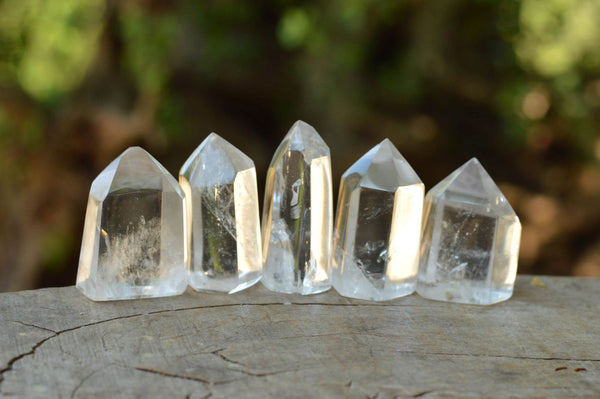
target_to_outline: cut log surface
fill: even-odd
[[[0,395],[9,397],[75,398],[79,397],[254,398],[295,398],[316,397],[363,398],[530,397],[600,397],[600,279],[540,277],[542,284],[532,284],[533,276],[519,276],[512,300],[488,307],[428,301],[416,295],[379,303],[342,298],[333,290],[312,297],[272,293],[259,284],[235,295],[188,292],[178,297],[99,303],[88,300],[73,287],[0,294]]]

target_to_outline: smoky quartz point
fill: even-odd
[[[101,301],[178,295],[185,291],[187,284],[185,262],[183,193],[176,181],[162,165],[148,153],[139,147],[131,147],[114,160],[92,183],[88,202],[76,285],[79,290],[92,300]]]
[[[332,206],[330,152],[328,147],[313,127],[302,121],[297,121],[291,128],[276,151],[268,170],[267,176],[262,229],[264,268],[262,282],[270,290],[287,293],[312,294],[325,291],[331,287],[328,273],[331,242],[332,218]]]
[[[428,192],[425,201],[424,223],[417,293],[423,297],[436,300],[484,305],[488,305],[509,299],[512,295],[514,283],[516,277],[521,228],[519,219],[505,197],[477,159],[473,158],[435,186]]]
[[[200,145],[182,166],[179,177],[179,182],[186,195],[187,246],[190,252],[189,273],[189,285],[196,290],[235,293],[251,286],[260,279],[262,270],[262,261],[256,172],[253,161],[238,149],[215,133],[211,133]]]
[[[389,140],[385,139],[362,157],[343,174],[340,187],[334,237],[331,278],[334,287],[341,295],[360,299],[381,301],[411,294],[415,291],[418,265],[419,242],[423,204],[424,185],[412,168]]]

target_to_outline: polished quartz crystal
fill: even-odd
[[[92,184],[88,201],[76,286],[88,297],[98,301],[178,295],[185,291],[187,284],[185,262],[183,193],[176,181],[150,154],[138,147],[131,147],[124,152],[99,174]]]
[[[291,128],[276,151],[267,173],[266,189],[263,213],[263,251],[264,265],[262,282],[268,288],[274,291],[289,293],[311,294],[325,291],[330,288],[328,270],[331,242],[332,218],[331,171],[329,149],[313,127],[301,121],[297,121]]]
[[[477,159],[473,158],[439,183],[427,193],[425,201],[425,214],[417,292],[424,297],[437,300],[485,305],[507,300],[512,294],[516,275],[521,229],[519,219],[504,196]]]
[[[189,285],[197,290],[234,293],[253,285],[260,279],[262,270],[262,261],[257,186],[254,162],[238,149],[215,133],[211,133],[192,154],[181,168],[179,181],[186,195],[186,208],[188,233],[187,241],[190,252],[189,277]]]
[[[415,290],[418,265],[419,242],[423,204],[424,185],[409,164],[389,140],[385,139],[362,157],[343,174],[340,187],[334,238],[331,278],[333,286],[341,295],[354,298],[381,301],[411,294]]]

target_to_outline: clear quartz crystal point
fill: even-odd
[[[186,195],[186,208],[188,233],[187,241],[190,252],[189,277],[189,285],[196,290],[234,293],[249,287],[260,279],[262,270],[262,261],[257,187],[255,166],[252,160],[238,149],[215,133],[211,133],[190,156],[181,169],[179,177],[179,181]]]
[[[184,240],[184,195],[176,181],[162,165],[148,153],[139,147],[131,147],[114,160],[92,183],[87,208],[76,287],[91,299],[98,301],[170,296],[183,293],[187,285],[187,276],[185,267],[186,255]]]
[[[389,140],[385,139],[362,157],[343,174],[341,181],[334,238],[331,277],[334,288],[343,296],[361,299],[381,301],[411,294],[415,290],[418,265],[419,243],[423,205],[424,185],[409,164]]]
[[[435,186],[428,192],[425,201],[424,223],[417,291],[420,296],[436,300],[484,305],[496,303],[511,297],[516,276],[521,228],[519,219],[504,196],[477,159],[473,158]]]
[[[325,291],[330,288],[328,269],[331,243],[332,217],[332,206],[330,152],[328,147],[312,126],[298,120],[291,128],[276,151],[268,170],[267,176],[262,229],[264,266],[262,283],[270,290],[287,293],[312,294]]]

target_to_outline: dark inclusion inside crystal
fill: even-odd
[[[200,196],[200,202],[202,217],[202,239],[203,243],[202,254],[202,270],[210,277],[215,277],[219,275],[237,275],[237,245],[235,219],[235,198],[232,184],[216,186],[198,189]]]
[[[440,235],[440,247],[437,266],[449,279],[462,279],[478,281],[486,280],[490,272],[490,263],[495,238],[496,218],[483,215],[472,211],[446,205],[443,210]]]
[[[292,249],[295,261],[294,268],[295,281],[299,284],[301,284],[310,265],[311,256],[310,249],[310,218],[311,214],[310,199],[310,166],[306,164],[304,154],[300,151],[288,151],[283,158],[282,167],[282,171],[285,181],[281,201],[281,217],[284,221],[290,234]]]
[[[388,258],[388,246],[391,228],[394,200],[394,193],[385,191],[362,187],[360,194],[357,225],[355,238],[354,255],[358,266],[366,278],[377,288],[383,288]]]
[[[101,227],[101,235],[99,245],[99,257],[105,268],[116,269],[120,270],[119,278],[132,285],[139,286],[149,285],[158,272],[160,260],[160,223],[162,204],[162,192],[158,190],[140,190],[122,189],[109,194],[102,204]],[[109,265],[105,262],[117,263]]]

